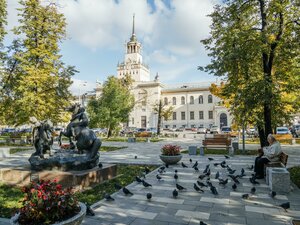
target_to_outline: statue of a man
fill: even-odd
[[[35,156],[39,156],[44,159],[44,155],[47,150],[51,150],[51,149],[53,142],[52,133],[53,129],[53,125],[51,121],[49,120],[42,121],[38,121],[35,117],[30,117],[30,122],[32,123],[34,127],[32,132],[33,138],[33,144],[35,148],[35,152],[31,155]]]

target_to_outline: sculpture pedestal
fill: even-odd
[[[111,179],[115,177],[117,173],[117,166],[114,164],[103,164],[103,168],[96,167],[88,170],[78,171],[58,171],[54,170],[34,171],[30,170],[30,168],[21,167],[15,168],[4,168],[0,169],[0,183],[5,183],[5,184],[21,186],[25,186],[29,184],[31,180],[52,180],[56,179],[64,187],[73,187],[78,190],[80,190],[98,183],[102,183],[103,181]]]

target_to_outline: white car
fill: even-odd
[[[276,130],[276,134],[290,134],[290,132],[288,128],[286,127],[277,127]]]
[[[220,128],[218,126],[214,125],[210,128],[210,133],[213,134],[219,134],[220,132]]]
[[[205,134],[207,130],[205,130],[207,129],[203,127],[199,127],[197,131],[197,134]]]
[[[225,126],[224,125],[221,129],[221,133],[225,133],[224,134],[232,132],[231,131],[231,127]]]

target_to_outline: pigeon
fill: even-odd
[[[236,183],[235,182],[232,186],[232,188],[235,192],[237,188],[237,187]]]
[[[212,186],[210,188],[211,192],[215,195],[219,195],[218,194],[216,187]]]
[[[157,174],[156,177],[159,182],[162,178],[162,177]]]
[[[128,195],[133,195],[133,193],[131,193],[126,187],[122,187],[124,188],[122,189],[124,194],[126,195],[130,194]]]
[[[226,161],[225,160],[221,162],[220,165],[226,165]]]
[[[98,165],[99,168],[102,168],[103,166],[102,162],[101,164],[100,162]]]
[[[152,197],[152,194],[151,193],[148,193],[147,192],[146,197],[149,201]]]
[[[224,180],[220,180],[219,184],[222,185],[226,185],[228,183],[228,179]]]
[[[286,210],[290,208],[290,203],[288,202],[286,202],[279,205],[281,207],[286,211],[288,211]]]
[[[248,168],[249,170],[253,170],[254,166],[252,165],[249,167]]]
[[[147,167],[146,166],[144,171],[146,174],[150,173],[150,169]]]
[[[200,175],[197,177],[201,180],[202,180],[207,176],[205,175]]]
[[[207,173],[209,169],[209,165],[208,164],[203,172],[203,174],[206,174]]]
[[[215,175],[215,179],[218,179],[220,175],[219,170]]]
[[[211,170],[209,168],[205,175],[209,177],[211,174]]]
[[[172,193],[173,197],[176,198],[177,198],[178,194],[178,192],[175,188]]]
[[[237,170],[231,170],[230,169],[229,174],[233,175],[236,171]]]
[[[188,166],[187,166],[182,162],[181,164],[183,168],[188,168]]]
[[[241,176],[245,176],[245,171],[243,167],[241,170]]]
[[[142,183],[144,187],[152,187],[152,185],[143,180],[142,179]]]
[[[110,196],[110,195],[106,193],[104,197],[106,200],[107,201],[114,201],[115,199]]]
[[[208,180],[206,180],[206,182],[209,187],[213,186],[211,182]]]
[[[178,178],[178,176],[175,172],[174,177],[174,179],[177,180]]]
[[[134,159],[137,159],[137,156],[135,156]]]
[[[208,225],[202,221],[201,220],[199,225]]]
[[[229,156],[225,155],[223,156],[227,159],[231,158]]]
[[[184,190],[186,190],[186,188],[178,184],[176,184],[176,188],[181,191]]]
[[[248,199],[249,198],[249,194],[243,194],[242,197],[244,199]]]
[[[192,167],[193,168],[197,167],[198,165],[198,161],[196,161]]]
[[[220,164],[222,168],[226,168],[226,165],[224,164]]]
[[[173,171],[176,173],[179,171],[177,170]]]
[[[164,172],[165,171],[163,171],[159,169],[158,168],[158,173],[161,174]]]
[[[203,190],[202,190],[197,186],[198,185],[194,183],[194,186],[193,186],[196,191],[199,192],[203,192]]]
[[[115,182],[114,186],[116,190],[118,190],[122,189],[122,186],[116,183]]]
[[[219,165],[219,163],[215,163],[213,164],[215,167]]]
[[[195,172],[199,172],[199,171],[198,167],[194,167]]]
[[[259,184],[260,183],[256,181],[255,178],[256,177],[252,177],[250,178],[249,179],[249,180],[251,183],[257,185],[255,184]]]
[[[210,161],[215,160],[212,158],[208,157],[209,162]]]
[[[169,164],[165,164],[165,167],[168,168],[169,168]]]
[[[275,191],[271,191],[270,194],[270,195],[273,199],[277,194]]]
[[[255,194],[256,190],[256,188],[254,187],[252,187],[250,192],[252,193],[250,194]]]
[[[135,179],[136,179],[136,182],[140,183],[144,180],[140,179],[137,175]]]
[[[236,176],[232,175],[228,175],[236,184],[240,184],[239,180],[237,178],[240,176],[238,175]]]
[[[162,171],[164,171],[166,167],[165,166],[161,166],[160,169]]]
[[[92,209],[89,204],[85,203],[86,205],[86,215],[91,216],[95,216],[95,214],[93,210]]]
[[[203,183],[199,181],[197,181],[197,184],[201,187],[206,187],[208,186]]]
[[[192,163],[192,159],[189,159],[190,163]]]

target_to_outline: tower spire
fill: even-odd
[[[133,14],[133,18],[132,33],[132,37],[131,35],[130,41],[137,41],[135,33],[135,14]]]

